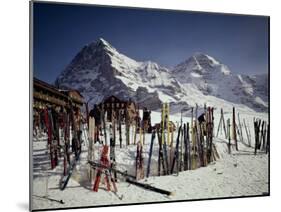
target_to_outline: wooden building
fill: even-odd
[[[100,108],[104,108],[105,111],[109,113],[111,113],[113,111],[119,111],[119,110],[123,111],[125,110],[127,106],[127,102],[125,101],[123,101],[116,97],[112,95],[112,96],[109,97],[105,99],[99,104]]]
[[[56,87],[49,84],[34,77],[33,82],[33,108],[36,109],[43,109],[47,106],[62,107],[68,108],[71,104],[74,110],[82,107],[84,103],[83,96],[76,90],[60,90],[56,88]]]
[[[115,96],[112,95],[104,99],[98,106],[101,110],[103,108],[104,110],[107,114],[107,119],[108,121],[112,121],[112,115],[118,116],[120,115],[121,120],[124,120],[126,116],[126,112],[130,120],[131,121],[136,120],[136,119],[139,115],[139,109],[136,103],[129,99],[129,101],[125,101],[120,99]]]
[[[63,93],[68,96],[68,98],[71,102],[73,107],[77,108],[81,108],[83,106],[84,102],[84,98],[78,90],[59,90]]]
[[[74,114],[78,117],[76,123],[78,125],[79,121],[82,120],[81,109],[84,103],[83,96],[76,90],[60,90],[53,86],[47,83],[36,78],[34,78],[33,81],[33,125],[34,129],[38,128],[39,129],[43,129],[44,121],[44,109],[51,109],[56,112],[52,114],[59,114],[62,112],[66,112],[70,114]],[[55,119],[55,116],[52,118]]]

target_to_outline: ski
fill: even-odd
[[[238,122],[239,126],[240,136],[241,142],[245,144],[244,141],[243,135],[242,126],[240,119],[240,116],[238,112]]]
[[[64,176],[68,175],[67,174],[67,164],[71,163],[70,162],[69,145],[69,117],[67,113],[63,113],[63,122],[62,122],[64,133],[63,138],[64,136],[64,162],[63,160],[64,168]]]
[[[208,139],[207,148],[207,163],[210,163],[211,161],[212,156],[213,152],[212,153],[213,140],[212,142],[213,134],[213,112],[211,108],[209,107],[208,106],[207,125],[207,135]]]
[[[262,143],[264,135],[263,136],[264,133],[265,121],[262,121],[261,128],[260,133],[261,131],[260,135],[260,139],[259,137],[260,141],[259,139],[258,149],[261,149],[262,145]]]
[[[244,118],[243,121],[246,133],[248,142],[248,146],[251,147],[251,142],[249,134],[245,120]]]
[[[81,151],[80,153],[79,151],[79,155],[78,153],[77,157],[74,158],[72,163],[71,163],[69,167],[66,175],[64,176],[63,177],[60,182],[60,190],[64,190],[66,187],[72,174],[77,163],[79,159]]]
[[[267,131],[266,146],[266,154],[269,153],[270,149],[270,126],[268,122],[267,127]]]
[[[185,129],[185,125],[184,123],[184,128],[181,129],[180,144],[179,157],[178,161],[179,159],[178,166],[178,171],[182,171],[183,170],[184,156],[183,151],[184,139]]]
[[[104,104],[102,104],[101,116],[103,125],[104,135],[104,144],[107,145],[107,139],[106,124],[106,118],[105,117],[106,113],[104,109]]]
[[[163,173],[165,176],[166,174],[167,173],[165,164],[164,159],[163,152],[162,139],[158,128],[157,130],[157,134],[159,146],[158,162],[158,176],[162,175],[161,174],[161,167],[162,165]]]
[[[169,175],[169,169],[168,154],[166,138],[165,134],[167,127],[168,129],[168,125],[167,118],[168,118],[167,113],[168,113],[167,109],[167,103],[164,103],[163,106],[162,111],[161,126],[162,124],[161,131],[161,138],[162,142],[161,143],[163,146],[163,157],[166,169],[166,174]],[[167,134],[168,136],[168,133]]]
[[[121,117],[122,113],[121,115],[121,110],[119,110],[119,114],[117,115],[119,115],[118,120],[119,136],[119,140],[120,148],[122,148],[122,115]]]
[[[115,128],[114,130],[115,124],[112,125],[110,125],[110,159],[111,167],[114,168],[116,167],[115,150],[115,138],[114,134]],[[116,182],[117,179],[117,174],[114,170],[113,173],[114,176]],[[114,120],[111,121],[114,123]]]
[[[152,133],[151,137],[151,141],[150,146],[149,155],[147,169],[146,177],[148,178],[150,173],[150,168],[151,160],[153,149],[153,145],[155,137],[155,129]]]
[[[50,201],[55,202],[62,204],[66,204],[65,203],[63,200],[59,200],[51,198],[50,198],[47,196],[46,196],[32,195],[35,197],[45,199]]]
[[[137,123],[138,123],[136,119],[138,118],[135,118],[134,123],[134,133],[133,144],[136,145],[136,140],[137,130],[137,126],[138,128]]]
[[[52,134],[52,138],[51,142],[53,147],[53,151],[54,157],[53,155],[54,161],[54,166],[56,167],[58,164],[58,147],[57,138],[58,140],[56,133],[57,135],[56,131],[56,127],[55,124],[56,120],[54,120],[54,116],[55,112],[51,107],[48,111],[48,113],[50,125],[51,130]]]
[[[254,120],[255,137],[255,148],[254,152],[256,155],[259,145],[259,140],[260,142],[259,138],[260,130],[261,120]]]
[[[164,138],[163,141],[164,139],[163,148],[163,156],[166,169],[166,174],[169,175],[169,166],[168,157],[167,144],[165,140],[165,134],[163,134]]]
[[[197,149],[197,153],[199,165],[199,167],[202,166],[203,161],[200,159],[202,159],[201,150],[200,134],[199,124],[198,117],[198,106],[196,103],[195,114],[195,141],[197,145],[196,144]]]
[[[176,162],[179,163],[178,158],[179,160],[179,145],[180,139],[181,127],[183,126],[180,126],[178,130],[177,140],[176,141],[176,145],[175,149],[174,156],[171,167],[171,173],[172,175],[174,171],[174,167]],[[178,173],[178,170],[177,171]]]
[[[49,115],[47,107],[45,110],[44,108],[44,114],[45,124],[47,131],[48,141],[48,145],[50,153],[51,169],[54,169],[55,167],[55,163],[53,150],[52,137],[52,131],[49,120]]]
[[[137,144],[136,162],[136,178],[137,180],[145,178],[144,177],[143,161],[142,149],[142,145],[140,141]]]
[[[103,165],[103,164],[92,161],[88,161],[88,162],[93,169],[97,169],[99,168],[106,169],[110,171],[114,171],[119,174],[125,177],[130,177],[128,178],[136,179],[136,177],[127,173],[127,171],[122,171],[115,168],[110,167]]]
[[[233,139],[235,143],[235,146],[237,152],[238,150],[238,144],[237,140],[236,127],[235,112],[235,107],[233,107],[233,112],[232,127]]]
[[[126,182],[128,182],[129,183],[145,189],[159,193],[170,196],[171,195],[173,195],[173,193],[169,191],[157,188],[152,186],[148,184],[138,182],[134,180],[132,180],[128,178],[127,177]]]
[[[190,136],[190,131],[189,124],[187,121],[186,130],[186,136],[187,152],[187,159],[188,157],[187,165],[187,169],[190,170],[191,170],[191,166],[192,162],[191,157],[191,151]]]
[[[230,123],[230,119],[227,119],[227,128],[228,142],[228,153],[231,154],[231,137],[230,130],[231,132],[230,127],[231,127]]]
[[[192,148],[191,146],[192,154],[192,163],[191,168],[192,170],[197,168],[197,164],[196,151],[196,146],[195,131],[195,126],[194,128],[195,123],[193,122],[194,118],[193,117],[194,113],[193,110],[194,110],[192,106],[191,111],[191,132]]]
[[[125,115],[125,121],[126,135],[126,146],[130,145],[130,128],[129,117],[128,108],[126,108]]]
[[[264,131],[262,140],[263,140],[262,148],[263,152],[265,150],[266,142],[266,137],[267,129],[267,125],[265,121]]]
[[[187,128],[188,130],[188,122],[186,126],[186,124],[184,124],[184,131],[183,129],[184,137],[183,135],[184,139],[184,149],[183,164],[183,169],[184,171],[188,169],[188,141],[189,143],[187,136],[188,138],[187,132],[188,132]]]
[[[102,166],[104,166],[108,168],[110,167],[110,162],[108,158],[108,151],[109,147],[106,145],[104,145],[102,150],[100,162]],[[94,184],[93,189],[94,192],[98,192],[99,186],[101,179],[102,174],[104,171],[102,167],[98,167],[96,175]],[[104,180],[105,178],[105,182],[107,187],[108,192],[110,189],[110,185],[109,178],[108,174],[106,174]]]
[[[92,161],[93,159],[94,161],[94,150],[93,146],[95,135],[95,121],[94,117],[89,117],[88,123],[89,129],[89,138],[88,155],[88,160]],[[90,167],[89,174],[90,183],[92,183],[93,176],[94,174],[92,169]]]

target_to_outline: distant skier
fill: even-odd
[[[200,113],[199,117],[197,119],[199,123],[199,126],[200,124],[203,128],[203,134],[206,135],[206,122],[205,113],[203,112],[204,113]]]
[[[203,122],[207,121],[205,119],[205,113],[203,113],[197,118],[199,122],[199,124],[205,123]]]

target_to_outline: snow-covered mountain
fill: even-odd
[[[264,74],[252,76],[237,74],[233,74],[226,65],[223,64],[211,57],[205,54],[197,53],[185,61],[177,65],[172,71],[172,72],[176,78],[184,87],[188,85],[193,85],[205,95],[209,95],[217,97],[232,102],[243,104],[249,106],[249,107],[259,111],[263,111],[267,110],[268,104],[268,79],[267,74]]]
[[[114,95],[120,98],[125,99],[131,98],[143,106],[145,105],[152,109],[159,109],[162,101],[180,101],[176,99],[176,95],[180,88],[180,86],[176,80],[170,77],[170,73],[168,69],[162,67],[155,63],[149,61],[145,62],[138,62],[120,53],[106,41],[103,39],[99,39],[98,41],[85,46],[75,57],[62,73],[57,77],[55,84],[61,88],[65,88],[68,87],[77,89],[92,103],[96,103],[102,101],[104,97]]]
[[[267,79],[263,76],[245,76],[232,74],[228,68],[210,56],[198,53],[176,66],[172,71],[151,61],[141,62],[136,61],[120,53],[104,39],[101,38],[97,41],[84,46],[62,73],[58,76],[55,82],[56,86],[63,88],[71,88],[78,89],[82,94],[86,100],[93,104],[102,101],[106,96],[114,95],[120,98],[125,99],[130,98],[138,102],[141,106],[145,106],[153,110],[159,109],[162,102],[170,102],[173,112],[179,112],[184,106],[185,108],[197,104],[202,106],[205,103],[218,107],[222,106],[231,107],[236,104],[241,104],[240,107],[247,109],[251,108],[260,111],[267,111]]]

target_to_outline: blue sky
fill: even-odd
[[[268,18],[257,16],[245,16],[202,13],[139,9],[118,8],[75,5],[66,5],[46,3],[34,3],[34,76],[42,80],[52,83],[60,73],[70,62],[85,44],[96,41],[100,36],[113,45],[118,51],[138,61],[151,60],[167,67],[172,67],[186,59],[196,52],[201,52],[212,56],[228,66],[233,73],[256,74],[268,72]]]

